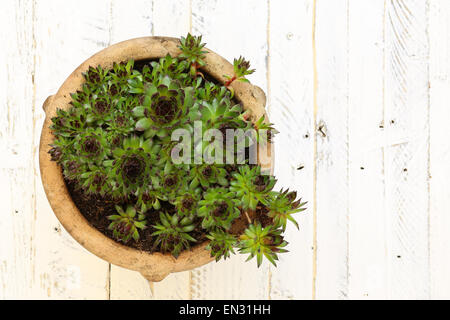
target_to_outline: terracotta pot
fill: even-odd
[[[66,80],[56,94],[47,98],[43,106],[46,116],[41,135],[39,155],[41,176],[46,195],[55,214],[65,229],[83,246],[88,250],[99,257],[113,264],[139,272],[150,281],[159,281],[165,278],[169,273],[189,270],[203,265],[213,260],[210,256],[209,251],[204,249],[208,242],[197,245],[190,250],[182,252],[177,260],[169,254],[149,253],[125,246],[109,238],[89,224],[73,202],[63,180],[62,172],[57,163],[50,160],[49,145],[53,142],[54,138],[49,128],[51,118],[55,116],[57,108],[68,109],[71,98],[70,94],[81,88],[84,81],[82,74],[91,66],[96,66],[100,65],[104,68],[111,68],[114,62],[119,62],[134,59],[134,61],[164,57],[168,52],[173,56],[177,56],[181,52],[178,48],[179,40],[174,38],[160,37],[145,37],[125,41],[111,46],[97,53],[80,65]],[[244,83],[235,81],[232,86],[235,91],[235,96],[245,109],[252,109],[252,120],[256,119],[265,114],[264,108],[266,100],[264,93],[261,89],[248,83]],[[202,70],[221,82],[225,82],[224,74],[233,75],[233,66],[222,57],[208,50],[205,60],[206,65]],[[267,153],[259,155],[263,168],[272,168],[271,146],[268,145]]]

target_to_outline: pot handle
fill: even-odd
[[[47,114],[48,108],[48,106],[52,103],[54,96],[55,95],[52,95],[48,96],[46,100],[44,102],[42,107],[45,113]]]
[[[150,282],[159,282],[166,278],[170,273],[170,271],[168,272],[160,270],[156,271],[151,273],[141,272],[141,274],[144,278]]]
[[[263,107],[261,108],[265,108],[266,104],[266,96],[264,91],[258,86],[254,85],[254,89],[252,93],[252,94],[260,105]]]

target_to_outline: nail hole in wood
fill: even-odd
[[[321,125],[320,123],[317,129],[317,131],[323,136],[321,137],[325,137],[327,136],[326,133],[326,129],[325,124],[322,123]]]

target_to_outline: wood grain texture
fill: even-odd
[[[33,142],[32,138],[34,133],[32,126],[24,124],[31,124],[33,120],[33,101],[34,91],[33,78],[34,66],[33,59],[34,49],[33,36],[31,32],[33,25],[33,4],[29,2],[14,2],[10,1],[3,4],[0,16],[2,27],[0,31],[0,38],[2,45],[0,56],[0,148],[1,155],[0,166],[0,201],[2,209],[2,216],[0,223],[0,299],[30,297],[30,290],[33,284],[33,264],[34,260],[32,239],[35,211],[33,194],[34,190],[33,184],[34,166],[32,155]]]
[[[450,189],[447,184],[450,176],[450,149],[448,121],[450,114],[449,102],[450,98],[450,44],[449,40],[450,32],[450,6],[448,1],[430,1],[429,29],[430,47],[430,214],[430,271],[431,275],[430,296],[436,299],[448,299],[450,284],[450,252],[447,247],[450,240]]]
[[[447,248],[450,224],[450,133],[448,129],[449,109],[450,62],[449,57],[450,1],[444,0],[231,0],[106,0],[88,1],[31,0],[27,1],[3,1],[0,5],[0,119],[0,199],[2,214],[0,221],[0,298],[101,299],[256,299],[391,298],[404,299],[429,298],[448,299],[450,295],[450,254]],[[307,212],[298,215],[300,232],[290,226],[286,233],[290,253],[281,256],[277,269],[266,263],[258,270],[254,261],[244,264],[245,257],[238,256],[191,271],[173,274],[160,283],[149,283],[138,273],[110,265],[87,252],[66,233],[52,213],[40,183],[37,150],[43,118],[42,103],[83,60],[110,44],[131,38],[149,35],[182,36],[189,31],[202,35],[208,47],[231,61],[240,54],[249,59],[257,71],[248,78],[267,93],[269,115],[280,133],[276,139],[275,173],[281,185],[296,189],[309,202]]]
[[[427,26],[429,10],[427,1],[388,1],[386,5],[385,34],[385,117],[387,134],[400,140],[390,142],[385,149],[386,210],[388,217],[388,273],[389,285],[387,297],[404,298],[428,298],[430,294],[429,267],[429,189],[428,183],[429,153],[429,96],[428,69],[429,43]]]
[[[63,2],[55,0],[34,2],[35,18],[34,34],[36,50],[35,61],[36,65],[35,80],[34,120],[35,124],[35,151],[37,150],[40,131],[44,116],[41,106],[48,95],[54,94],[65,79],[79,64],[91,55],[105,47],[109,44],[110,32],[110,8],[111,2],[108,0],[94,1]],[[34,297],[39,297],[55,299],[107,299],[109,295],[109,264],[88,252],[81,246],[62,228],[48,204],[38,173],[34,177],[36,181],[36,211],[35,234],[33,235],[35,279],[35,290]],[[36,168],[38,166],[37,152],[34,152]]]
[[[275,138],[275,173],[279,186],[289,187],[297,191],[304,199],[311,200],[313,196],[313,172],[314,168],[313,145],[314,124],[313,105],[313,98],[312,33],[313,1],[303,1],[294,0],[282,2],[276,1],[270,2],[269,63],[268,109],[270,120],[278,128],[284,128]],[[270,298],[275,299],[312,299],[313,267],[313,242],[312,204],[310,200],[307,211],[297,214],[300,230],[299,232],[293,225],[289,225],[286,234],[290,252],[281,256],[277,268],[271,268],[270,289]],[[286,15],[286,6],[290,11],[296,14]]]
[[[153,35],[177,37],[185,36],[191,29],[191,0],[153,0]]]
[[[314,193],[315,203],[314,213],[317,219],[316,231],[317,233],[316,280],[314,284],[314,298],[344,298],[348,296],[349,269],[348,265],[349,193],[348,178],[349,174],[348,119],[349,114],[348,105],[348,65],[349,61],[348,50],[348,1],[316,1],[315,38],[317,69],[317,104],[315,108],[315,131],[313,135],[316,145],[315,163],[316,181]]]
[[[111,3],[110,17],[111,15],[110,36],[110,42],[111,44],[130,39],[139,37],[148,36],[152,34],[154,26],[153,25],[153,0],[135,0],[131,1],[123,0],[116,0]]]
[[[349,237],[349,245],[348,267],[349,278],[348,297],[356,299],[377,299],[386,297],[387,291],[387,283],[386,226],[384,166],[384,145],[387,132],[385,128],[383,100],[384,88],[384,76],[382,72],[384,65],[384,19],[385,9],[383,1],[359,0],[350,0],[348,9],[349,51],[348,79],[349,95],[348,99],[349,107],[348,127],[349,150],[349,225],[348,229]]]

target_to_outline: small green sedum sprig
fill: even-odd
[[[180,55],[174,56],[168,55],[144,64],[132,60],[114,63],[111,69],[90,66],[83,75],[85,81],[80,89],[72,94],[69,110],[58,110],[52,120],[51,129],[55,137],[49,151],[51,159],[60,165],[65,179],[71,182],[86,195],[103,197],[117,204],[115,214],[105,217],[111,221],[109,227],[115,239],[124,243],[144,239],[151,242],[153,250],[171,254],[176,257],[196,244],[209,240],[207,248],[216,261],[229,258],[238,249],[240,253],[249,254],[249,260],[255,256],[259,267],[264,257],[274,264],[287,243],[282,236],[288,220],[298,226],[292,214],[305,210],[305,202],[296,199],[296,193],[288,190],[274,191],[275,177],[261,173],[261,166],[244,163],[234,164],[222,164],[205,161],[198,163],[174,163],[171,156],[175,142],[170,139],[174,130],[183,129],[193,133],[195,120],[202,123],[202,135],[210,129],[220,130],[225,144],[228,129],[239,130],[257,129],[256,139],[236,139],[233,143],[232,159],[241,155],[234,151],[239,146],[247,147],[264,140],[261,132],[266,131],[270,142],[276,130],[263,116],[251,122],[252,114],[234,99],[233,81],[248,82],[247,77],[255,71],[242,56],[233,61],[233,74],[224,76],[225,82],[211,81],[211,77],[203,73],[206,66],[207,51],[201,37],[189,34],[179,40]],[[204,141],[191,140],[185,143],[194,151],[209,152],[212,145]]]

